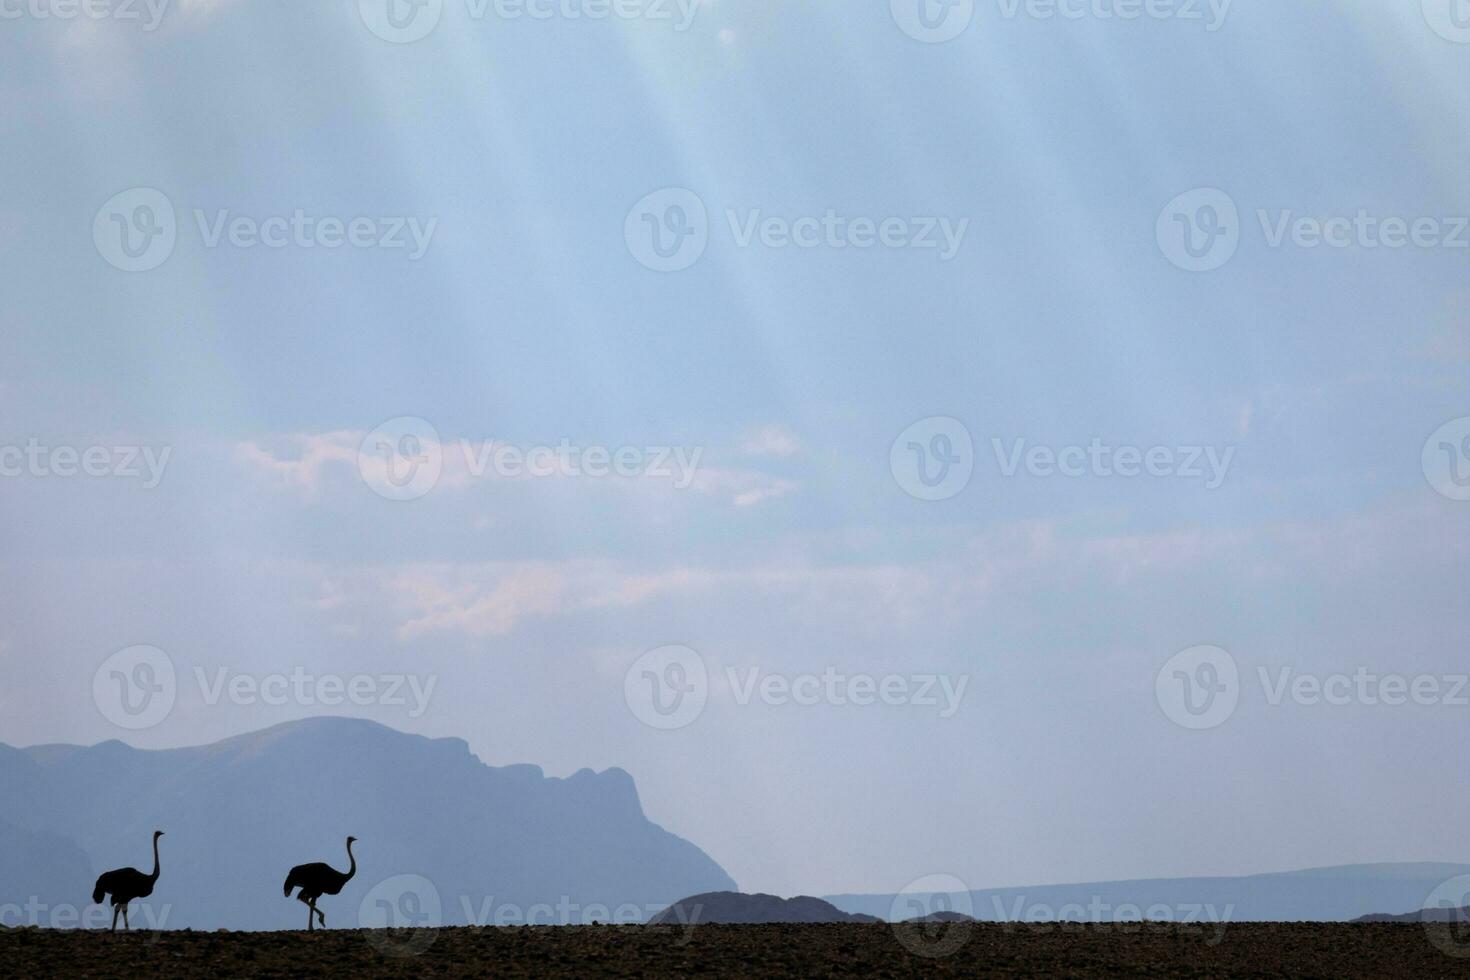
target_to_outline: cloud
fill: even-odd
[[[1238,435],[1243,438],[1249,435],[1254,415],[1254,404],[1247,402],[1240,407],[1238,414],[1238,423],[1237,427]]]
[[[747,508],[788,495],[799,489],[800,485],[794,481],[752,470],[728,468],[705,467],[698,470],[689,488],[698,493],[727,497],[735,507]]]
[[[324,488],[326,472],[329,466],[339,465],[357,468],[357,449],[364,434],[344,431],[315,435],[288,435],[260,441],[243,441],[233,446],[233,459],[240,466],[279,488],[301,491],[309,500],[318,497]]]
[[[452,631],[478,638],[508,634],[523,618],[570,611],[580,598],[566,595],[572,582],[568,571],[551,564],[536,564],[488,571],[489,581],[464,581],[465,572],[452,572],[448,575],[427,569],[399,576],[390,581],[388,588],[409,602],[416,613],[398,629],[399,639],[410,640],[433,632]]]
[[[530,624],[674,601],[682,611],[713,602],[726,614],[760,616],[754,609],[775,608],[813,624],[855,624],[870,631],[957,623],[998,608],[1013,613],[1018,606],[1089,583],[1113,589],[1146,589],[1149,583],[1177,583],[1204,570],[1235,567],[1251,573],[1262,544],[1244,533],[1195,531],[1095,537],[1073,535],[1055,521],[1025,522],[971,536],[947,556],[910,561],[828,565],[802,558],[740,566],[674,564],[648,570],[617,559],[579,559],[490,562],[425,562],[344,570],[320,589],[316,607],[327,617],[346,623],[385,613],[399,642],[412,643],[438,634],[479,640],[510,635]],[[1299,534],[1289,538],[1306,554],[1315,538]]]
[[[749,456],[772,456],[786,458],[794,455],[802,448],[798,437],[782,426],[770,425],[762,428],[748,436],[740,445],[741,454]]]
[[[638,452],[636,466],[620,475],[608,468],[623,447],[577,446],[563,465],[554,446],[520,447],[502,442],[444,438],[437,441],[423,438],[415,451],[438,461],[441,470],[431,492],[462,490],[481,482],[515,483],[553,481],[559,484],[618,488],[653,493],[668,493],[686,489],[697,495],[723,498],[736,507],[749,507],[793,493],[800,486],[796,481],[749,469],[704,466],[704,449],[649,447]],[[234,464],[277,489],[294,491],[311,502],[336,489],[358,493],[363,482],[376,488],[389,485],[390,457],[373,451],[358,454],[368,433],[360,430],[340,430],[331,432],[276,435],[237,442],[229,448]],[[747,454],[786,455],[796,451],[796,439],[780,429],[767,430],[744,445]],[[582,451],[605,449],[591,473]],[[501,449],[512,450],[511,463],[501,463]]]

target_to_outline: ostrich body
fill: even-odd
[[[101,903],[105,896],[109,896],[113,911],[110,931],[115,931],[119,910],[122,914],[125,930],[130,929],[127,907],[133,899],[150,897],[160,874],[158,839],[165,834],[161,831],[155,831],[153,838],[154,867],[151,874],[145,874],[133,868],[124,868],[108,871],[99,876],[93,890],[92,899],[94,903]]]
[[[348,871],[340,872],[325,863],[319,862],[299,865],[292,868],[284,884],[284,895],[290,898],[293,888],[300,888],[296,897],[308,906],[308,931],[314,930],[313,915],[325,927],[325,916],[316,906],[317,899],[323,895],[336,895],[356,873],[356,862],[351,847],[357,838],[350,836],[345,840],[350,863]]]

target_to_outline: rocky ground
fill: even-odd
[[[1470,938],[1403,924],[1313,925],[1237,924],[1224,930],[1170,926],[1036,928],[962,923],[911,927],[869,924],[655,927],[643,926],[543,927],[385,931],[109,933],[0,928],[0,974],[17,977],[247,976],[570,977],[837,975],[900,977],[931,975],[1102,977],[1470,977]]]

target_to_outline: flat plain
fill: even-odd
[[[15,977],[280,977],[323,976],[440,977],[837,976],[1126,977],[1258,978],[1273,977],[1470,977],[1470,937],[1404,924],[1231,924],[1224,931],[1175,925],[1034,927],[1019,925],[952,923],[895,927],[888,924],[521,927],[420,930],[327,930],[314,932],[136,931],[130,934],[26,928],[0,929],[0,972]]]

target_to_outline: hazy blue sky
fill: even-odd
[[[702,845],[747,891],[886,891],[938,871],[979,887],[1117,877],[1248,872],[1368,860],[1470,860],[1463,833],[1470,788],[1447,761],[1470,723],[1465,590],[1470,570],[1469,425],[1430,435],[1470,413],[1470,184],[1470,56],[1445,3],[1240,1],[1202,17],[1102,17],[1128,1],[1067,5],[1081,17],[1045,17],[997,0],[926,12],[952,40],[930,44],[906,2],[707,0],[685,28],[677,3],[595,20],[596,0],[560,0],[546,20],[444,0],[426,37],[400,44],[368,0],[174,0],[158,20],[39,18],[56,0],[0,0],[0,467],[0,741],[189,745],[316,713],[352,713],[423,734],[464,736],[486,763],[629,769],[652,819]],[[476,475],[458,440],[515,446],[674,447],[699,456],[690,478]],[[741,703],[727,673],[967,677],[959,705]],[[436,685],[424,711],[211,693],[205,679],[410,674]],[[642,653],[671,643],[698,650],[711,678],[703,712],[682,728],[658,731],[628,705]],[[368,431],[400,416],[425,420],[442,439],[442,475],[418,500],[389,500],[359,452]],[[141,643],[165,651],[177,673],[173,710],[138,732],[116,726],[104,705],[109,655]],[[1171,656],[1204,643],[1224,648],[1238,665],[1237,710],[1200,731],[1170,720]],[[1100,445],[1215,454],[1217,474],[1121,477],[1089,461],[1075,477],[1006,462],[1017,443],[1057,451]],[[1269,681],[1368,672],[1443,683],[1435,704],[1272,700]],[[162,478],[62,476],[19,455],[29,446],[149,452]],[[904,467],[908,442],[947,445],[972,478],[927,492]],[[312,247],[286,227],[297,210],[408,245]],[[116,221],[172,231],[129,272]],[[644,215],[697,246],[660,272]],[[770,218],[825,220],[815,248],[783,247]],[[853,218],[889,226],[890,246],[857,247]],[[1420,244],[1381,245],[1390,219],[1418,224]],[[1290,222],[1338,218],[1335,248]],[[245,246],[255,224],[284,246]]]

